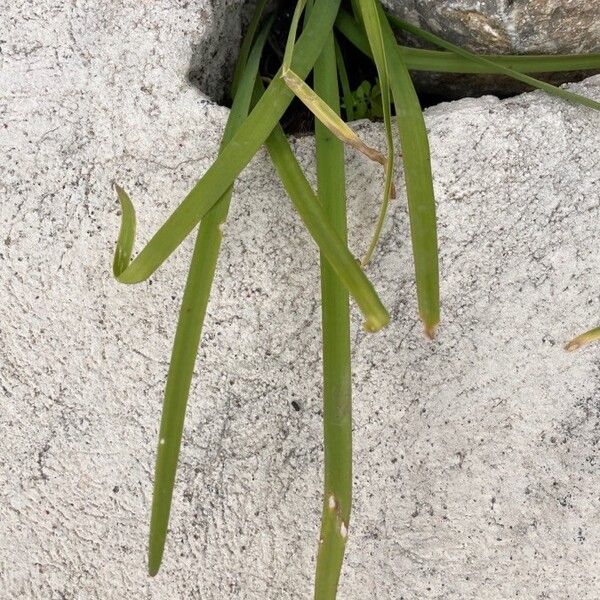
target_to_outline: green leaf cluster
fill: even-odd
[[[165,545],[189,391],[222,239],[222,226],[226,221],[236,179],[261,146],[265,145],[291,202],[313,239],[321,257],[323,360],[323,402],[325,469],[322,524],[316,567],[315,600],[334,600],[348,535],[352,495],[352,451],[350,306],[351,297],[363,315],[366,330],[374,332],[388,324],[389,316],[364,268],[378,247],[390,199],[396,195],[394,180],[395,163],[402,163],[409,216],[418,309],[426,334],[432,338],[440,319],[438,248],[434,189],[427,133],[421,107],[410,75],[413,70],[476,73],[501,73],[565,100],[598,110],[600,103],[528,76],[533,72],[600,68],[600,55],[570,56],[478,56],[416,27],[385,14],[378,0],[351,0],[352,11],[342,10],[340,0],[297,0],[281,70],[265,89],[258,67],[273,23],[273,16],[264,16],[267,0],[259,0],[240,51],[231,91],[233,102],[218,157],[133,261],[136,225],[134,206],[123,188],[115,186],[122,210],[121,225],[113,262],[113,274],[122,283],[136,283],[147,279],[197,226],[196,242],[185,287],[168,373],[157,451],[149,540],[149,572],[153,575],[159,571]],[[381,207],[372,241],[361,263],[347,247],[344,143],[382,164],[385,170]],[[278,123],[296,94],[315,115],[317,190],[313,190]],[[375,83],[364,82],[351,91],[345,62],[338,45],[342,35],[373,60],[378,75]],[[359,118],[383,118],[386,135],[386,149],[370,148],[348,123]],[[399,46],[392,28],[399,28],[442,48],[438,52]],[[572,341],[570,349],[600,338],[598,328]],[[403,160],[396,159],[394,130],[398,135]],[[312,71],[313,89],[306,81]]]

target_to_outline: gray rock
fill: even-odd
[[[392,13],[467,49],[489,54],[571,54],[600,52],[600,3],[583,0],[382,0]],[[419,73],[414,76],[419,85],[430,93],[456,97],[489,93],[507,95],[525,90],[523,85],[506,78],[439,74],[431,75]],[[581,72],[541,77],[553,83],[577,80],[587,76]],[[421,45],[421,41],[410,39],[411,44]]]
[[[576,0],[383,0],[384,4],[396,15],[464,47],[479,52],[507,54],[560,54],[591,53],[600,51],[600,7],[597,3]]]
[[[191,244],[187,242],[148,283],[132,287],[115,284],[109,270],[120,218],[111,185],[114,178],[129,189],[138,207],[140,242],[147,240],[214,158],[227,113],[187,85],[187,73],[196,7],[163,2],[122,4],[41,0],[8,6],[2,20],[0,213],[0,597],[23,599],[301,599],[310,598],[320,505],[321,455],[318,255],[284,194],[263,151],[238,181],[190,402],[167,552],[162,572],[152,581],[145,574],[146,533],[162,390]],[[354,312],[355,458],[355,505],[340,598],[422,599],[597,598],[599,527],[600,354],[597,346],[573,355],[562,352],[563,341],[598,321],[599,116],[536,93],[501,102],[491,97],[442,105],[427,111],[439,209],[444,321],[434,344],[424,339],[417,319],[404,197],[394,203],[381,247],[368,273],[394,316],[392,325],[380,335],[364,335]],[[348,152],[351,244],[358,255],[367,246],[381,191],[381,172],[358,155]],[[293,140],[294,148],[309,172],[314,172],[311,138]],[[361,134],[379,147],[385,138],[379,124],[361,123]],[[600,99],[600,77],[573,88]]]

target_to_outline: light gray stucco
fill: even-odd
[[[140,248],[214,159],[227,112],[199,95],[185,81],[197,4],[86,3],[39,0],[9,7],[2,19],[0,214],[0,598],[45,600],[310,599],[321,499],[321,455],[318,255],[261,151],[238,181],[191,395],[165,561],[157,579],[145,573],[146,535],[159,414],[174,327],[191,248],[189,241],[146,284],[122,287],[111,278],[110,265],[120,219],[111,181],[126,186],[138,208]],[[561,347],[570,337],[599,322],[600,122],[599,114],[533,93],[500,102],[492,97],[441,105],[427,111],[439,214],[443,319],[436,341],[425,340],[417,319],[404,195],[395,200],[380,248],[368,272],[393,316],[392,324],[377,336],[360,332],[360,316],[354,311],[355,503],[339,599],[421,600],[598,599],[600,533],[600,346],[569,355]],[[365,250],[377,212],[382,183],[380,169],[348,151],[351,244],[357,255]],[[310,173],[314,171],[312,138],[293,139],[294,149]],[[358,129],[373,145],[384,147],[382,126],[363,122]],[[600,100],[600,76],[572,88]]]

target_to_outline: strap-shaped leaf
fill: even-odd
[[[246,66],[261,19],[268,0],[258,0],[251,19],[244,35],[236,63],[230,91],[231,97],[235,98],[245,66]]]
[[[395,17],[388,15],[389,21],[394,25],[412,34],[433,44],[446,49],[470,61],[494,70],[492,72],[503,74],[555,96],[573,103],[580,104],[596,110],[600,110],[600,103],[594,100],[552,85],[505,66],[493,62],[487,58],[464,49],[443,39],[438,36]]]
[[[370,260],[377,246],[388,210],[390,197],[395,197],[393,178],[394,172],[394,143],[392,131],[390,86],[387,57],[382,32],[382,26],[376,0],[358,0],[356,4],[364,26],[377,70],[382,98],[382,104],[387,144],[387,160],[384,195],[374,233],[371,243],[362,262],[365,266]]]
[[[136,217],[134,207],[128,195],[119,185],[115,184],[115,189],[117,193],[122,212],[120,229],[113,260],[113,274],[116,277],[126,269],[129,263],[135,239],[136,225]]]
[[[496,73],[498,65],[523,73],[536,73],[600,69],[600,54],[556,55],[485,55],[486,59],[494,65],[486,64],[481,64],[447,50],[442,51],[416,48],[398,45],[406,66],[410,70],[458,73]],[[367,56],[371,56],[368,40],[356,21],[350,14],[342,9],[338,14],[336,21],[336,28],[355,46]]]
[[[350,324],[348,295],[344,286],[324,255],[321,256],[322,329],[323,349],[323,412],[324,450],[324,491],[320,537],[317,555],[314,600],[334,599],[341,570],[349,526],[352,498],[352,397]],[[343,145],[316,119],[315,131],[318,195],[329,222],[342,240],[346,242],[345,158]],[[340,110],[338,83],[336,75],[336,56],[332,32],[315,66],[314,73],[315,90],[338,115]]]
[[[374,333],[389,323],[389,315],[355,257],[350,252],[341,237],[331,228],[326,212],[313,191],[290,147],[282,128],[278,125],[266,141],[266,147],[285,188],[296,210],[318,246],[321,252],[355,300],[365,318],[364,329]],[[257,82],[258,90],[262,84]]]
[[[350,122],[354,120],[354,99],[350,85],[348,76],[341,50],[337,42],[335,44],[335,53],[337,70],[340,84],[342,91],[346,120]]]
[[[233,189],[231,185],[223,196],[208,212],[200,224],[184,292],[175,335],[165,390],[156,461],[149,538],[148,567],[150,575],[155,575],[159,570],[164,550],[189,391],[205,316],[222,240],[221,227],[227,217]],[[259,34],[247,57],[240,57],[244,62],[236,87],[234,100],[223,136],[221,147],[228,142],[247,116],[251,105],[254,82],[258,73],[261,54],[272,23],[272,18],[265,25]]]
[[[390,80],[392,89],[402,151],[407,194],[419,313],[428,336],[432,338],[440,318],[439,281],[439,268],[435,201],[428,139],[425,123],[419,100],[408,70],[400,53],[393,33],[387,22],[382,19],[382,29],[391,71],[393,75]]]

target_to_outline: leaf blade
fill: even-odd
[[[388,64],[382,30],[382,25],[379,12],[375,0],[358,0],[356,4],[361,16],[378,74],[381,93],[384,122],[388,152],[385,177],[384,194],[373,237],[362,263],[364,265],[368,264],[378,244],[388,210],[390,197],[394,197],[395,193],[393,181],[394,171],[394,143],[392,131],[390,85],[388,70]]]
[[[417,48],[399,45],[401,53],[406,65],[409,70],[457,73],[497,73],[496,65],[500,65],[524,73],[536,73],[600,69],[600,54],[566,55],[484,55],[491,65],[478,63],[447,50],[442,51]],[[367,56],[371,56],[368,40],[352,16],[341,8],[336,19],[335,26],[353,45]]]
[[[315,242],[351,295],[355,300],[365,319],[364,326],[367,331],[374,333],[389,323],[389,315],[357,260],[350,252],[344,242],[331,228],[323,208],[301,168],[281,127],[278,125],[267,140],[266,147],[288,195],[301,218]],[[260,90],[261,83],[257,81]]]
[[[435,199],[428,138],[424,119],[418,97],[407,68],[398,49],[393,33],[387,22],[382,19],[383,36],[393,75],[390,81],[395,107],[402,152],[407,195],[419,314],[428,337],[432,338],[440,319],[439,264]]]
[[[179,314],[165,389],[156,459],[148,548],[148,570],[151,577],[158,573],[164,552],[189,392],[208,303],[213,282],[222,239],[221,225],[226,221],[233,189],[231,185],[222,197],[208,212],[200,223]],[[240,57],[246,61],[236,84],[236,93],[220,147],[225,145],[243,122],[250,108],[254,81],[258,73],[260,58],[272,22],[270,18],[258,35],[247,57]]]
[[[349,294],[326,258],[322,253],[321,262],[322,330],[323,350],[323,420],[324,442],[324,488],[320,540],[318,547],[315,575],[315,600],[326,600],[335,596],[343,562],[352,503],[352,405],[350,327]],[[318,196],[333,230],[347,243],[344,146],[316,119],[315,126]],[[339,90],[336,75],[336,54],[332,33],[314,68],[314,90],[339,114]]]
[[[398,18],[388,15],[389,21],[394,25],[410,33],[427,41],[452,52],[464,58],[480,65],[495,69],[494,72],[503,74],[533,87],[544,91],[549,94],[570,102],[582,105],[595,110],[600,110],[600,102],[557,87],[505,66],[501,64],[495,63],[484,57],[464,49],[443,39],[436,35],[424,30]]]

